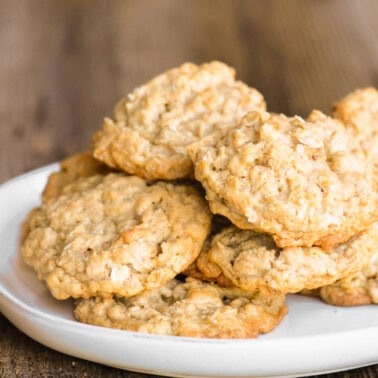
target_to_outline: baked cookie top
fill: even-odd
[[[233,125],[250,110],[255,109],[265,110],[265,103],[263,97],[258,91],[235,79],[235,70],[223,63],[215,61],[199,65],[186,63],[176,68],[171,69],[132,91],[128,96],[119,102],[114,111],[114,119],[106,118],[102,128],[93,136],[94,156],[108,165],[148,179],[177,179],[193,176],[193,166],[186,150],[186,146],[217,130]]]
[[[132,296],[146,289],[157,288],[173,278],[188,266],[197,257],[210,230],[211,217],[205,201],[195,188],[189,185],[158,182],[152,184],[138,177],[112,173],[105,176],[100,175],[79,179],[64,187],[61,195],[42,204],[39,209],[33,210],[28,220],[28,233],[24,235],[21,247],[21,254],[25,262],[34,268],[39,278],[45,281],[53,296],[59,299],[113,295]]]
[[[112,172],[112,169],[105,164],[94,158],[91,151],[85,151],[64,159],[60,163],[60,170],[51,174],[48,179],[42,195],[42,201],[46,201],[52,198],[58,197],[62,192],[64,187],[80,178],[88,177],[100,174],[103,175]]]
[[[377,177],[378,177],[378,90],[372,87],[368,87],[353,91],[335,104],[333,115],[344,123],[348,130],[355,139],[359,141],[366,156],[374,165]]]
[[[116,297],[103,299],[99,298],[83,299],[78,301],[75,310],[75,316],[79,321],[95,325],[133,331],[164,335],[215,338],[254,338],[259,334],[271,331],[280,323],[287,311],[284,295],[279,294],[265,296],[260,293],[246,292],[237,288],[221,288],[215,285],[188,278],[185,284],[175,279],[160,288],[149,291],[145,291],[131,298]]]
[[[298,117],[292,117],[264,112],[253,111],[244,117],[238,126],[232,129],[222,131],[189,146],[188,151],[195,165],[195,176],[205,188],[212,212],[224,215],[240,228],[271,234],[278,246],[307,246],[318,245],[329,249],[333,245],[347,240],[356,233],[364,229],[376,219],[377,194],[374,188],[374,179],[371,166],[366,161],[359,145],[346,131],[341,122],[332,119],[315,110],[306,121]]]
[[[256,233],[248,230],[241,230],[233,226],[226,228],[213,238],[207,253],[210,264],[216,264],[227,278],[231,280],[233,284],[245,290],[260,290],[268,292],[276,290],[286,293],[294,293],[306,289],[314,289],[329,284],[361,270],[369,263],[378,246],[378,223],[374,223],[370,228],[353,237],[346,242],[335,246],[328,252],[318,247],[287,247],[282,249],[276,246],[273,240],[269,235]],[[202,269],[205,274],[208,270]]]
[[[50,174],[42,194],[42,203],[58,197],[62,194],[65,187],[70,186],[74,190],[74,186],[70,185],[79,179],[96,175],[104,175],[113,171],[110,167],[99,161],[93,157],[91,151],[85,151],[66,158],[60,162],[60,170]],[[21,225],[20,236],[20,242],[21,244],[30,231],[30,219],[40,210],[36,208],[28,213],[28,215]]]
[[[372,256],[369,262],[364,269],[332,284],[321,287],[319,291],[319,294],[322,299],[329,304],[340,306],[352,306],[365,305],[373,303],[378,304],[378,252],[375,252]]]

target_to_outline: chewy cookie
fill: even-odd
[[[325,249],[330,249],[334,245],[345,241],[358,232],[364,229],[376,219],[377,194],[374,188],[373,168],[366,161],[359,145],[346,131],[341,122],[332,119],[317,111],[313,112],[306,121],[298,117],[291,117],[263,112],[253,111],[244,117],[238,127],[222,131],[188,147],[189,153],[195,165],[195,176],[204,186],[212,212],[226,216],[239,228],[271,234],[278,247],[295,246],[320,246]]]
[[[75,316],[79,321],[95,325],[132,331],[164,335],[215,338],[254,338],[259,334],[271,331],[279,324],[287,312],[284,295],[279,294],[268,296],[257,293],[246,292],[237,288],[224,288],[197,280],[188,278],[185,284],[175,279],[162,287],[151,291],[145,291],[131,298],[124,298],[118,297],[102,299],[98,298],[79,300],[75,310]]]
[[[86,151],[69,157],[60,162],[60,170],[51,174],[48,179],[42,195],[42,202],[49,200],[49,199],[58,197],[63,192],[63,188],[68,185],[81,178],[88,177],[100,174],[104,175],[111,172],[113,170],[105,164],[94,158],[91,151]]]
[[[372,87],[357,89],[340,100],[334,107],[334,117],[340,119],[345,125],[347,129],[355,139],[359,141],[366,156],[375,166],[375,174],[378,175],[378,90]]]
[[[294,293],[306,289],[314,289],[334,282],[357,272],[366,266],[376,252],[378,244],[378,223],[374,223],[370,228],[353,237],[346,242],[335,246],[328,252],[318,247],[287,247],[282,249],[276,246],[273,240],[269,235],[256,233],[248,230],[241,230],[233,226],[224,229],[215,236],[207,249],[198,257],[197,262],[202,259],[202,265],[197,263],[197,267],[206,275],[210,275],[214,281],[218,278],[216,274],[222,272],[234,285],[248,291],[261,290],[265,292],[276,291],[287,293]],[[214,271],[213,264],[219,267],[219,272]],[[203,264],[207,259],[209,267]],[[201,256],[205,252],[205,258]]]
[[[103,163],[94,158],[93,157],[91,151],[85,151],[68,157],[60,162],[60,167],[59,171],[50,174],[42,194],[42,203],[58,197],[65,191],[67,192],[67,187],[71,187],[71,190],[75,190],[75,186],[69,185],[81,178],[97,175],[103,175],[112,172],[112,169]],[[35,207],[28,215],[21,226],[20,239],[21,244],[30,231],[30,221],[34,214],[38,213],[39,209]]]
[[[223,229],[231,225],[231,223],[228,219],[221,216],[214,215],[212,221],[211,233],[205,242],[201,251],[197,258],[187,269],[182,272],[185,276],[190,277],[196,278],[201,280],[209,282],[213,282],[220,286],[225,287],[230,287],[234,286],[231,280],[225,277],[220,268],[214,263],[210,260],[208,254],[213,238]]]
[[[346,278],[338,281],[333,284],[321,287],[318,294],[326,302],[333,305],[342,306],[352,306],[365,305],[373,303],[378,304],[378,252],[374,253],[366,267],[361,271]]]
[[[191,63],[187,63],[161,74],[142,86],[137,88],[124,99],[119,102],[114,111],[114,119],[106,118],[102,128],[93,137],[94,156],[108,165],[148,179],[162,179],[171,180],[193,176],[193,166],[185,148],[190,144],[217,130],[232,126],[246,113],[253,109],[265,110],[265,103],[263,97],[258,91],[235,79],[235,70],[223,63],[215,61],[197,66]]]
[[[210,239],[208,239],[205,243],[199,255],[195,261],[186,269],[181,273],[185,276],[195,278],[203,281],[216,283],[218,285],[222,287],[233,287],[235,286],[233,282],[225,276],[219,266],[214,263],[209,257]]]
[[[105,174],[79,179],[64,187],[62,193],[57,198],[44,202],[40,208],[33,210],[28,219],[27,233],[22,237],[21,254],[25,262],[34,268],[40,279],[44,280],[54,296],[59,299],[112,295],[131,296],[144,290],[156,288],[171,280],[179,273],[190,265],[200,252],[202,246],[210,231],[211,217],[205,201],[195,188],[189,185],[177,185],[160,182],[152,184],[136,176],[129,176],[119,173]]]

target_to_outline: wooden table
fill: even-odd
[[[103,117],[110,114],[116,101],[133,88],[166,69],[188,60],[198,63],[216,59],[224,61],[236,68],[240,79],[257,88],[264,94],[270,111],[305,115],[314,107],[329,113],[333,102],[355,88],[371,85],[378,86],[378,5],[377,0],[281,1],[228,1],[202,0],[188,1],[162,0],[122,1],[80,0],[0,0],[0,183],[34,168],[45,165],[88,147],[93,133],[100,127]],[[61,354],[42,346],[21,333],[0,314],[0,377],[15,377],[144,377],[148,375],[114,369]],[[325,376],[329,377],[378,377],[378,365]]]

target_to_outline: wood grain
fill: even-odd
[[[374,0],[306,0],[264,0],[196,0],[188,1],[166,0],[90,0],[16,0],[0,0],[0,182],[88,147],[93,133],[100,127],[103,117],[110,114],[117,100],[133,88],[166,69],[187,61],[199,63],[215,59],[223,60],[236,68],[240,79],[259,89],[266,97],[270,111],[304,115],[314,108],[329,112],[333,102],[355,88],[371,85],[378,86],[378,2]],[[118,370],[63,355],[44,347],[22,334],[0,315],[0,377],[58,376],[123,377],[149,377],[146,375]],[[324,377],[378,377],[378,364],[371,367],[327,375]]]

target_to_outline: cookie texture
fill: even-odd
[[[61,195],[42,204],[41,208],[33,210],[28,220],[27,234],[22,237],[21,254],[25,262],[33,267],[41,280],[45,281],[53,296],[59,299],[99,296],[105,297],[115,294],[125,296],[135,295],[141,291],[159,287],[172,279],[179,273],[190,265],[200,252],[202,246],[210,231],[211,217],[204,199],[193,186],[158,182],[153,184],[135,176],[128,176],[118,173],[113,173],[106,175],[97,175],[86,178],[79,179],[64,187]]]
[[[193,263],[186,269],[182,272],[185,276],[190,277],[196,278],[201,280],[209,282],[213,282],[220,286],[225,287],[230,287],[235,286],[231,280],[230,280],[223,274],[221,269],[213,262],[209,258],[209,252],[212,241],[215,236],[223,229],[231,225],[231,223],[228,219],[221,216],[215,215],[212,220],[211,232],[209,236],[205,242],[199,255]]]
[[[334,107],[334,111],[333,115],[344,123],[348,131],[355,139],[359,141],[366,156],[366,158],[374,164],[376,178],[378,178],[378,90],[373,87],[368,87],[355,90],[340,100]]]
[[[74,186],[70,185],[79,179],[96,175],[103,175],[113,171],[111,168],[94,158],[91,151],[84,151],[66,158],[60,162],[60,169],[57,171],[49,175],[47,182],[42,193],[41,200],[45,202],[58,197],[62,194],[65,187],[70,186],[74,190]],[[20,232],[20,244],[24,242],[25,237],[30,233],[30,221],[34,215],[40,210],[36,207],[27,215],[26,219],[22,222]]]
[[[94,156],[108,165],[148,179],[162,179],[171,180],[193,176],[193,165],[185,149],[188,145],[217,130],[232,126],[246,113],[254,108],[264,110],[266,106],[263,97],[258,91],[235,79],[235,70],[223,63],[215,61],[199,65],[187,63],[159,75],[133,91],[125,98],[119,102],[114,111],[114,119],[106,118],[102,128],[93,136]]]
[[[94,158],[91,151],[85,151],[69,157],[65,159],[61,162],[59,171],[52,173],[48,178],[46,185],[42,194],[42,202],[46,201],[52,198],[58,197],[63,191],[64,187],[81,178],[88,177],[100,174],[104,175],[113,171],[112,169],[105,164]]]
[[[362,270],[370,261],[371,257],[376,253],[378,245],[378,223],[374,223],[370,228],[353,237],[346,242],[335,246],[329,252],[317,247],[287,247],[282,249],[276,246],[273,240],[269,235],[256,233],[248,230],[241,230],[233,226],[228,227],[215,236],[207,252],[209,260],[217,265],[226,277],[231,280],[233,284],[245,290],[277,291],[288,293],[295,293],[305,289],[314,289],[329,284]],[[206,273],[205,268],[201,272]]]
[[[319,294],[322,299],[329,304],[340,306],[354,306],[371,304],[373,303],[378,304],[378,252],[374,253],[369,262],[364,269],[354,274],[336,282],[333,284],[325,286],[320,288]]]
[[[186,269],[182,273],[183,275],[201,280],[201,281],[212,282],[222,287],[235,287],[234,283],[228,278],[225,276],[219,266],[214,263],[209,257],[209,249],[210,241],[208,240],[205,244],[196,260]]]
[[[122,298],[118,297],[102,299],[98,298],[79,300],[75,309],[75,316],[79,321],[95,325],[125,330],[164,335],[215,338],[254,338],[259,334],[271,331],[279,324],[287,312],[284,296],[279,294],[268,296],[257,293],[246,292],[237,288],[223,288],[194,279],[189,279],[184,283],[174,280],[160,288],[149,291],[145,291],[131,298]]]
[[[316,245],[328,250],[334,245],[345,241],[358,232],[364,229],[376,219],[377,197],[374,184],[373,167],[368,164],[358,143],[347,132],[340,122],[326,116],[318,111],[314,111],[306,121],[298,117],[289,117],[265,112],[253,111],[244,117],[238,126],[232,129],[222,131],[189,146],[188,151],[195,165],[195,176],[204,186],[212,212],[228,217],[239,228],[270,234],[279,247]]]

